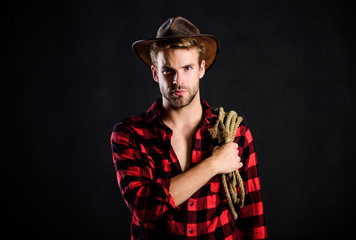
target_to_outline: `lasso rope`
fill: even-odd
[[[224,109],[220,107],[218,119],[216,123],[213,128],[207,129],[213,139],[217,138],[219,146],[226,143],[233,142],[238,128],[242,120],[242,117],[237,115],[236,111],[231,111],[228,113],[224,112]],[[234,205],[236,205],[240,208],[244,207],[245,196],[245,192],[242,179],[240,175],[238,170],[237,170],[227,174],[222,174],[221,179],[223,185],[226,198],[230,209],[234,219],[236,220],[238,217],[237,211]],[[237,191],[237,186],[239,187],[240,191]]]

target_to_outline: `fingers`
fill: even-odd
[[[238,144],[234,142],[229,142],[231,143],[227,143],[224,145],[230,145],[231,147],[238,148]]]
[[[238,148],[238,144],[233,142],[231,143],[227,143],[223,145],[219,146],[215,146],[213,149],[213,152],[220,152],[231,153],[235,155],[235,153],[237,157],[239,152]]]
[[[239,164],[238,169],[242,168],[243,166],[243,164],[240,157],[239,158]]]
[[[235,163],[231,165],[234,166],[234,170],[239,169],[243,167],[243,164],[239,155],[238,144],[233,142],[231,143],[229,143],[225,144],[227,148],[228,148],[232,155],[230,155],[231,157],[232,162],[229,164],[233,163]]]
[[[235,150],[236,154],[238,154],[239,153],[238,148],[238,144],[234,142],[229,143],[225,144],[226,145],[233,151]]]
[[[224,147],[234,149],[238,149],[238,144],[234,142],[230,142],[232,143],[226,143],[220,146],[213,147],[215,148]]]
[[[228,143],[221,145],[223,146],[214,147],[213,151],[213,155],[215,160],[220,168],[221,168],[221,172],[219,173],[228,173],[234,171],[243,167],[243,165],[239,156],[238,145],[237,143],[231,142],[233,143]]]

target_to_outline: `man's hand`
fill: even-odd
[[[239,152],[237,148],[238,148],[238,144],[236,143],[227,143],[223,145],[215,147],[210,158],[206,159],[208,161],[212,161],[213,165],[216,170],[216,174],[224,174],[232,172],[242,167],[243,165],[241,161],[241,159],[238,155]]]
[[[238,155],[237,143],[228,143],[219,147],[215,147],[211,156],[201,162],[192,168],[176,176],[171,179],[171,183],[169,191],[174,200],[177,207],[189,198],[200,188],[213,177],[218,174],[228,173],[238,169],[242,167],[241,159]]]

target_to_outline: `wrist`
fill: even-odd
[[[212,177],[213,177],[218,174],[220,173],[219,170],[219,166],[215,160],[213,156],[211,156],[207,158],[201,163],[205,163],[206,164],[206,168],[208,168],[208,170]]]

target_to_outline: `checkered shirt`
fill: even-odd
[[[172,132],[162,121],[159,110],[162,103],[160,98],[149,109],[146,113],[126,119],[115,125],[112,133],[111,140],[113,159],[117,175],[118,184],[125,202],[132,213],[131,234],[131,240],[144,239],[192,239],[220,240],[225,239],[267,239],[267,234],[261,192],[261,188],[253,139],[250,131],[243,121],[239,127],[234,141],[238,144],[239,154],[244,165],[240,172],[246,192],[245,205],[238,212],[239,218],[234,221],[225,198],[219,175],[212,178],[185,202],[179,206],[175,206],[175,202],[169,191],[171,178],[182,173],[178,159],[170,143]],[[202,104],[204,113],[203,118],[195,133],[191,158],[192,167],[211,155],[214,146],[216,142],[210,138],[207,129],[213,126],[218,116],[203,99]]]

